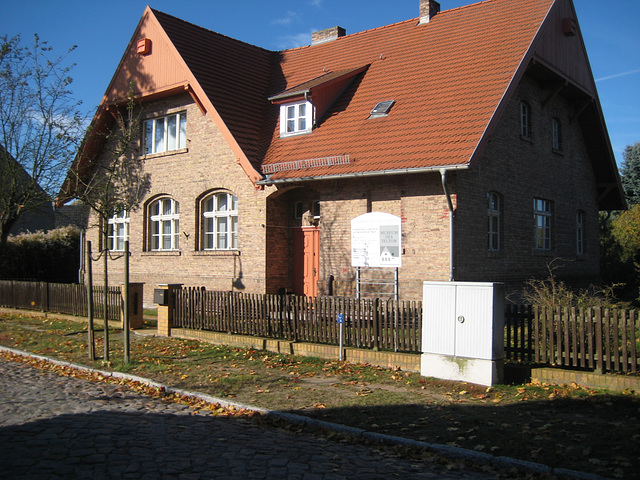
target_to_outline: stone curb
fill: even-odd
[[[238,409],[243,409],[260,413],[275,418],[281,419],[291,424],[329,430],[354,437],[389,445],[400,445],[417,448],[424,448],[448,458],[466,461],[482,465],[488,465],[502,469],[516,469],[520,471],[541,474],[552,474],[562,478],[581,480],[610,480],[605,477],[584,472],[560,468],[552,468],[543,464],[515,459],[502,456],[498,457],[489,454],[446,445],[428,443],[405,438],[371,432],[362,429],[309,418],[304,416],[233,402],[205,394],[173,388],[143,377],[119,372],[110,372],[27,352],[8,347],[0,346],[0,351],[8,352],[18,355],[46,361],[53,364],[90,372],[98,373],[106,377],[110,377],[133,381],[156,388],[162,388],[167,392],[196,398],[205,402]]]

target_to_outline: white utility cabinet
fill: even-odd
[[[485,385],[491,385],[503,382],[504,356],[504,285],[498,283],[445,282],[424,282],[421,375],[451,380],[456,380]]]

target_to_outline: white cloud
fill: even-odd
[[[290,25],[298,16],[297,12],[292,11],[288,11],[285,16],[272,20],[271,24],[275,25],[286,26]]]
[[[312,6],[316,7],[320,7],[322,5],[323,1],[324,0],[311,0],[310,3]]]
[[[278,48],[282,50],[287,49],[310,45],[312,37],[312,31],[296,34],[292,35],[288,35],[280,37],[279,42]]]

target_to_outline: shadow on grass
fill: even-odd
[[[640,459],[637,446],[640,439],[640,399],[636,397],[598,395],[547,400],[523,400],[516,404],[501,404],[400,405],[320,409],[288,412],[382,434],[407,438],[427,443],[449,445],[497,456],[504,456],[554,467],[593,473],[612,478],[633,478],[640,469]]]

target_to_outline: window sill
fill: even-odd
[[[151,159],[161,157],[176,155],[181,154],[188,153],[189,149],[187,148],[184,148],[180,149],[174,150],[158,153],[148,154],[140,156],[139,158],[142,159]]]
[[[552,149],[552,152],[555,154],[560,156],[564,156],[564,152],[562,150]]]
[[[504,253],[501,251],[487,251],[487,258],[502,258],[504,257]]]
[[[313,129],[308,129],[308,130],[297,132],[286,133],[282,133],[280,134],[280,138],[284,139],[285,138],[298,137],[296,136],[306,135],[312,133]]]
[[[520,139],[528,143],[533,144],[533,141],[532,137],[528,137],[521,134],[520,135]]]
[[[194,256],[206,256],[225,257],[229,257],[240,256],[240,250],[197,250],[190,253]]]
[[[170,250],[162,251],[164,250],[160,250],[156,251],[150,251],[142,252],[142,256],[181,256],[181,251],[177,250]]]

